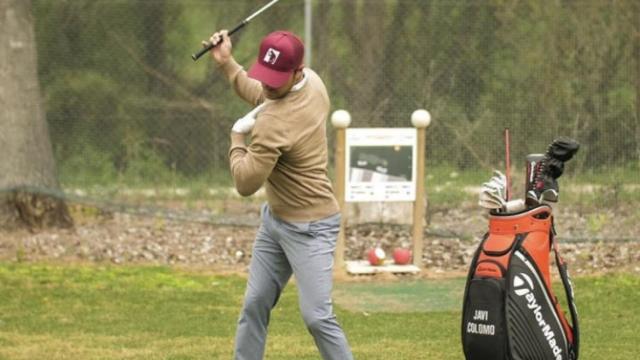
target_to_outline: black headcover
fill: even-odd
[[[548,147],[545,157],[550,161],[548,167],[555,168],[559,163],[562,169],[563,163],[570,160],[578,151],[581,145],[576,141],[572,139],[565,137],[559,137],[554,140]],[[561,170],[559,175],[554,177],[559,177],[562,172]]]

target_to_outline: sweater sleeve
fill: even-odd
[[[228,80],[232,85],[236,93],[243,99],[254,106],[264,101],[262,87],[259,81],[249,78],[246,71],[232,58],[224,64],[219,67],[224,73]]]
[[[245,145],[245,139],[243,134],[232,133],[231,138],[231,146],[229,152],[230,169],[234,184],[239,194],[243,196],[249,196],[253,194],[260,188],[270,175],[278,160],[282,153],[283,149],[287,147],[287,138],[286,129],[275,126],[273,126],[276,119],[267,115],[259,115],[252,133],[252,139],[248,146]]]

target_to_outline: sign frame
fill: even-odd
[[[418,137],[416,128],[346,128],[345,145],[345,202],[414,202],[416,198],[416,185],[418,166]],[[357,153],[358,158],[351,157]]]

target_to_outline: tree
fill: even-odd
[[[72,221],[65,203],[61,200],[46,194],[38,189],[55,190],[59,188],[47,123],[45,119],[37,73],[37,59],[30,0],[2,0],[0,4],[0,109],[0,147],[2,151],[0,155],[0,227],[5,228],[19,226],[39,227],[48,226],[72,226]]]
[[[372,30],[378,26],[385,28],[386,11],[387,5],[385,1],[372,1],[365,4],[354,0],[341,2],[344,34],[351,50],[358,60],[352,63],[350,71],[354,76],[345,83],[345,88],[350,89],[358,88],[359,96],[351,98],[351,111],[356,119],[368,119],[370,125],[382,125],[382,115],[377,108],[389,101],[388,97],[384,97],[377,93],[376,85],[384,80],[378,80],[384,76],[380,63],[383,56],[384,33]]]

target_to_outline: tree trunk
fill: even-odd
[[[0,110],[0,164],[0,228],[61,226],[66,227],[73,225],[65,202],[49,195],[59,188],[56,176],[55,165],[38,82],[36,49],[30,0],[1,0],[0,5]]]
[[[636,143],[636,148],[638,165],[640,168],[640,27],[637,22],[640,21],[640,6],[636,2],[634,7],[632,7],[633,17],[637,20],[633,28],[634,32],[633,39],[634,37],[634,49],[636,65],[636,80],[635,84],[636,90],[636,107],[635,111],[636,119],[635,123],[636,133],[635,139]]]

